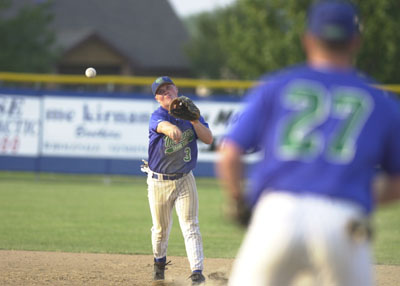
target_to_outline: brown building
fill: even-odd
[[[85,69],[89,66],[94,66],[99,74],[154,76],[167,74],[176,77],[186,77],[190,76],[189,62],[184,52],[184,47],[189,38],[187,31],[167,0],[53,0],[50,11],[54,14],[53,28],[56,33],[56,42],[61,51],[61,56],[55,67],[56,73],[83,74]],[[18,9],[25,5],[35,5],[46,0],[19,0],[13,2],[13,9]]]

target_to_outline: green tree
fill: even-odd
[[[358,67],[383,83],[400,84],[400,74],[398,70],[398,66],[400,62],[400,33],[398,32],[400,29],[400,2],[397,0],[382,0],[378,1],[366,0],[355,0],[354,2],[359,6],[361,15],[361,21],[363,24],[363,44],[358,57],[357,62]]]
[[[11,1],[7,0],[0,0],[0,44],[1,48],[0,59],[0,71],[30,72],[49,72],[54,63],[57,53],[54,47],[55,40],[55,36],[50,27],[52,16],[49,12],[49,8],[50,2],[43,1],[37,4],[22,7],[15,16],[6,16],[11,6]]]
[[[255,79],[264,73],[270,72],[288,65],[294,64],[306,60],[301,44],[301,38],[305,26],[307,10],[313,0],[237,0],[233,5],[201,16],[200,24],[194,29],[193,40],[188,50],[194,69],[200,71],[202,75],[214,78],[226,78]],[[364,28],[363,35],[363,45],[356,62],[357,67],[384,83],[400,83],[400,73],[396,72],[398,62],[400,62],[400,35],[397,31],[400,27],[400,2],[396,0],[354,0],[361,10],[362,20]],[[218,58],[215,62],[213,58]]]
[[[231,9],[226,11],[226,16],[218,24],[220,33],[218,38],[224,43],[223,50],[227,57],[226,65],[228,70],[239,78],[250,79],[256,78],[263,73],[291,64],[303,59],[304,55],[300,46],[300,32],[303,28],[303,21],[308,1],[291,0],[283,1],[249,0],[239,0]]]
[[[223,75],[223,69],[227,60],[223,51],[223,47],[219,45],[223,42],[219,38],[219,33],[217,27],[218,20],[221,16],[220,10],[214,13],[202,13],[185,20],[189,31],[192,36],[192,40],[185,49],[191,60],[197,77],[219,78],[222,73]]]

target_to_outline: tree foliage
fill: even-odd
[[[198,15],[191,19],[193,25],[192,40],[187,49],[189,56],[198,75],[216,78],[256,79],[262,74],[306,60],[302,47],[301,38],[305,27],[307,8],[314,2],[311,0],[238,0],[229,7]],[[398,31],[400,27],[400,2],[396,0],[354,0],[353,2],[359,6],[364,29],[363,34],[363,44],[356,62],[357,67],[384,83],[400,83],[400,73],[396,72],[397,65],[400,61],[400,35]]]
[[[396,0],[382,0],[378,1],[364,0],[355,0],[354,2],[359,6],[361,15],[361,20],[363,24],[363,44],[357,59],[357,66],[362,70],[366,72],[383,83],[400,83],[400,75],[398,68],[400,61],[400,31],[400,1]]]
[[[57,54],[54,48],[55,36],[50,27],[52,17],[48,10],[50,3],[45,2],[23,7],[14,15],[6,16],[11,6],[11,1],[7,0],[0,0],[0,44],[1,48],[0,59],[0,71],[30,72],[46,72],[50,71],[54,63]]]
[[[188,19],[186,25],[189,26],[189,30],[193,36],[190,44],[186,47],[186,51],[192,61],[192,63],[196,68],[197,76],[201,77],[218,78],[222,72],[221,68],[225,66],[226,59],[220,45],[222,42],[219,38],[219,34],[217,24],[219,17],[219,12],[214,13],[202,13],[190,19]]]

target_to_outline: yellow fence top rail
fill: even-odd
[[[4,72],[0,72],[0,80],[11,82],[33,82],[46,83],[69,84],[90,84],[94,85],[109,84],[127,85],[150,86],[156,78],[154,77],[124,76],[108,75],[101,75],[94,78],[88,78],[83,75],[70,75],[48,74],[15,73]],[[217,80],[202,79],[174,78],[174,82],[181,87],[195,87],[202,86],[210,88],[248,88],[254,85],[254,81]]]
[[[150,86],[156,77],[125,76],[109,75],[101,75],[94,78],[88,78],[83,75],[38,74],[28,73],[22,73],[0,72],[0,81],[13,82],[49,83],[60,84],[71,84],[108,85],[106,84],[123,85]],[[247,89],[253,86],[257,83],[256,81],[234,80],[222,80],[200,79],[178,78],[174,78],[174,82],[180,87],[202,87],[218,89]],[[388,85],[378,85],[377,87],[393,92],[400,93],[400,84],[392,84]]]

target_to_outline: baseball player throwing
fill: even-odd
[[[309,9],[307,28],[303,41],[308,63],[283,70],[262,81],[266,81],[251,91],[248,103],[238,120],[226,136],[218,166],[219,175],[227,190],[228,195],[237,201],[241,201],[242,154],[246,151],[261,146],[263,151],[262,159],[251,172],[251,189],[246,194],[246,202],[253,210],[248,230],[233,267],[229,282],[231,286],[290,285],[299,273],[306,271],[314,277],[315,285],[360,285],[367,286],[373,284],[370,244],[370,227],[368,221],[375,204],[400,199],[400,110],[398,102],[390,95],[373,87],[371,81],[352,68],[353,59],[360,44],[360,34],[357,11],[351,4],[341,1],[331,0],[317,3]],[[380,171],[386,173],[388,182],[377,197],[372,189],[372,178]]]
[[[149,136],[148,161],[142,166],[142,170],[147,172],[148,196],[153,225],[152,230],[152,244],[154,256],[154,280],[163,280],[165,267],[167,263],[167,250],[169,235],[172,224],[172,211],[175,206],[185,243],[186,250],[192,273],[190,277],[194,286],[206,280],[202,274],[203,266],[203,251],[202,240],[199,228],[198,213],[198,197],[195,180],[192,171],[195,167],[197,162],[197,138],[207,144],[211,144],[213,140],[212,134],[207,124],[196,106],[186,97],[178,97],[178,89],[169,77],[164,76],[156,79],[152,85],[152,91],[160,107],[152,113],[149,125]]]

